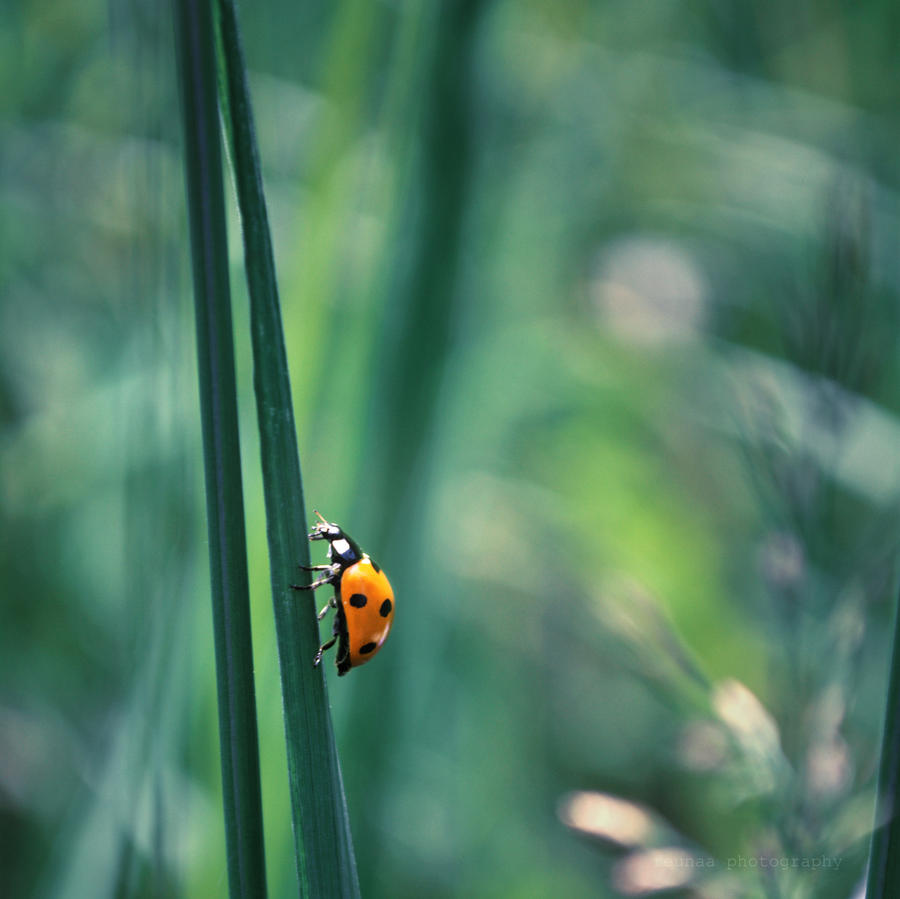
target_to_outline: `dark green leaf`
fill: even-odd
[[[289,585],[298,578],[297,562],[308,564],[307,528],[293,412],[273,256],[241,40],[234,5],[230,0],[220,0],[218,8],[224,79],[223,96],[242,223],[249,294],[255,384],[261,448],[272,587],[282,683],[290,789],[300,894],[308,897],[357,896],[359,891],[344,797],[322,670],[311,665],[320,638],[314,605],[308,594],[297,594]]]
[[[258,744],[251,640],[246,540],[243,507],[226,232],[213,45],[213,25],[206,0],[177,0],[176,12],[186,151],[186,174],[194,280],[199,378],[203,436],[220,729],[223,791],[230,893],[232,897],[263,897],[266,893]]]

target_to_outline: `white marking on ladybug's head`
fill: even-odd
[[[347,540],[342,538],[332,541],[332,547],[337,555],[344,555],[350,552],[350,546]]]

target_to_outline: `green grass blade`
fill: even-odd
[[[177,0],[175,7],[185,140],[186,176],[194,281],[200,394],[205,467],[225,823],[230,893],[231,897],[261,897],[266,895],[258,741],[252,658],[247,561],[239,443],[225,217],[215,75],[212,16],[208,0]]]
[[[900,805],[900,613],[896,617],[892,657],[885,714],[879,782],[879,795],[870,855],[866,897],[870,899],[889,899],[900,895],[900,816],[896,813]]]
[[[273,597],[283,694],[289,781],[300,895],[322,899],[360,895],[342,783],[322,671],[311,666],[320,639],[314,605],[309,595],[299,595],[289,587],[299,577],[297,562],[308,564],[307,528],[294,420],[272,248],[242,47],[235,8],[232,0],[218,0],[223,101],[242,221],[250,304],[250,316]]]

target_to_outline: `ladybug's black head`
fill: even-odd
[[[329,540],[328,558],[343,567],[347,567],[362,558],[362,553],[358,545],[342,529],[339,525],[327,521],[315,510],[319,521],[308,535],[310,540]]]
[[[344,538],[343,532],[339,525],[327,521],[314,509],[314,513],[319,519],[319,521],[308,535],[309,540],[327,540],[330,542]]]

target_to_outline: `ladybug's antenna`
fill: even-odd
[[[327,524],[326,520],[324,519],[318,511],[314,509],[314,514],[318,517],[321,522]]]

